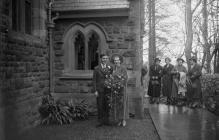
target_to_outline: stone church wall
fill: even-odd
[[[141,56],[142,50],[142,37],[141,39],[143,28],[143,20],[141,16],[143,9],[141,9],[140,1],[131,1],[130,6],[129,16],[119,17],[108,17],[88,18],[66,19],[57,20],[54,33],[54,47],[55,53],[54,51],[55,57],[54,63],[55,71],[55,93],[75,93],[86,94],[90,94],[92,89],[92,82],[91,78],[85,79],[81,78],[75,79],[70,76],[67,78],[59,78],[63,77],[64,65],[64,51],[62,39],[64,34],[70,25],[75,23],[86,24],[90,22],[94,22],[101,26],[105,30],[108,37],[110,41],[107,41],[108,47],[109,48],[105,51],[109,54],[118,53],[124,56],[124,63],[128,70],[129,75],[129,79],[128,83],[129,87],[136,87],[140,86],[140,68],[142,64],[142,54]]]
[[[45,3],[41,2],[40,8],[37,6],[33,8],[34,12],[41,13],[39,17],[33,17],[33,21],[38,23],[39,28],[37,27],[33,27],[33,35],[29,35],[19,32],[15,32],[10,29],[11,19],[10,14],[10,2],[7,0],[0,0],[0,140],[5,139],[1,137],[2,135],[7,139],[14,139],[16,133],[18,133],[27,128],[35,125],[38,118],[39,117],[37,112],[39,103],[42,95],[44,94],[48,94],[49,85],[48,56],[48,48],[46,42],[46,34],[45,19],[46,21]]]

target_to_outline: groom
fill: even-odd
[[[106,54],[101,54],[100,57],[100,64],[94,68],[93,77],[94,94],[95,94],[97,98],[97,102],[98,118],[98,123],[97,127],[102,127],[100,126],[107,125],[109,122],[109,107],[107,102],[107,98],[104,91],[104,83],[106,76],[106,71],[110,71],[111,67],[112,66],[108,65],[109,60],[109,56]]]

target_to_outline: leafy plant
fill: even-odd
[[[69,108],[68,106],[64,106],[60,104],[57,104],[54,99],[50,96],[46,96],[42,98],[42,102],[40,107],[39,108],[39,112],[41,116],[41,123],[44,124],[68,124],[72,122],[73,121],[71,115],[72,117],[72,115],[69,110]]]
[[[59,125],[65,124],[69,124],[73,122],[73,120],[83,120],[88,119],[89,114],[88,107],[88,106],[85,102],[85,100],[76,101],[70,100],[69,102],[59,101],[55,101],[53,97],[48,95],[48,96],[43,97],[42,100],[41,104],[39,108],[39,112],[41,117],[41,124],[46,124],[44,125],[53,124],[61,124]]]
[[[205,102],[205,104],[206,108],[210,111],[212,112],[216,111],[217,107],[216,109],[216,101],[212,98],[214,97],[210,97],[206,99],[208,100]]]
[[[88,104],[84,101],[86,100],[75,101],[71,100],[71,102],[70,100],[68,104],[69,108],[69,112],[70,111],[72,115],[72,119],[75,120],[83,120],[88,119],[89,113],[88,108]]]

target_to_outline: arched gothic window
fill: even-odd
[[[91,70],[95,69],[93,68],[98,65],[99,51],[98,46],[99,48],[99,38],[97,34],[98,33],[92,32],[86,41],[84,37],[84,36],[81,32],[77,32],[75,35],[74,43],[73,48],[75,53],[74,56],[74,69],[77,70],[84,70],[86,69]],[[86,51],[87,50],[89,51]]]
[[[84,26],[80,24],[77,24],[68,29],[68,30],[65,34],[64,39],[63,37],[64,59],[64,73],[77,73],[77,71],[88,70],[93,70],[95,66],[97,66],[99,62],[99,57],[100,53],[102,53],[106,51],[108,44],[107,46],[106,40],[106,36],[102,29],[101,29],[97,26],[93,24],[89,24],[85,26]]]

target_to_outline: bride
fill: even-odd
[[[126,68],[120,64],[123,62],[123,57],[117,54],[114,54],[111,58],[111,60],[113,64],[113,73],[112,75],[114,83],[113,81],[114,88],[111,91],[111,98],[110,102],[111,106],[109,114],[109,118],[110,120],[113,124],[117,124],[119,126],[126,126],[126,120],[128,117],[128,97],[126,92],[127,80],[128,78]]]

